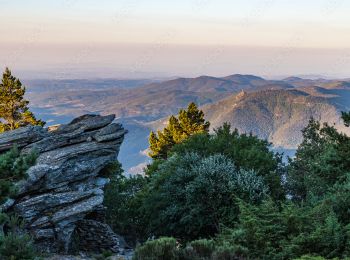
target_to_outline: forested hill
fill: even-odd
[[[144,151],[148,146],[148,137],[151,129],[164,127],[163,122],[169,115],[176,114],[178,110],[187,106],[189,102],[194,102],[203,108],[214,128],[227,121],[242,131],[257,133],[261,138],[267,138],[277,146],[284,148],[294,148],[300,141],[301,135],[300,130],[306,125],[309,118],[313,116],[317,119],[323,119],[331,123],[339,123],[339,111],[348,111],[350,107],[350,80],[303,79],[296,77],[290,77],[283,80],[269,80],[256,76],[235,74],[224,77],[201,76],[194,78],[179,78],[165,81],[153,80],[115,80],[111,79],[81,80],[39,80],[23,81],[27,87],[27,94],[34,112],[50,124],[66,123],[74,117],[85,113],[115,114],[129,131],[120,153],[120,159],[126,170],[147,161]],[[242,91],[246,93],[244,97],[236,98]]]
[[[350,99],[346,99],[350,94],[350,89],[328,89],[311,87],[299,90],[269,90],[250,93],[243,92],[237,95],[233,95],[221,101],[203,107],[206,117],[211,123],[212,128],[216,128],[220,126],[225,122],[229,122],[232,126],[236,128],[241,132],[251,132],[261,138],[270,140],[276,146],[293,149],[301,142],[302,135],[301,130],[306,126],[308,121],[312,117],[323,122],[335,123],[336,127],[341,130],[349,133],[349,129],[344,127],[340,119],[340,111],[348,108],[350,104]]]
[[[272,81],[250,75],[241,75],[237,74],[221,78],[206,76],[202,76],[194,78],[180,78],[159,82],[148,83],[147,81],[137,80],[50,80],[33,80],[25,82],[28,86],[28,97],[31,101],[33,106],[52,110],[55,114],[71,114],[77,116],[85,112],[113,113],[122,118],[138,117],[145,121],[157,119],[176,113],[181,108],[186,107],[188,103],[193,101],[201,105],[211,103],[222,99],[234,93],[237,93],[243,89],[247,91],[256,91],[266,89],[276,89],[293,88],[291,84],[281,81]]]

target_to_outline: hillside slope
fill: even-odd
[[[332,91],[318,87],[316,90],[319,95],[311,95],[310,93],[315,92],[315,88],[311,87],[303,90],[268,90],[250,93],[243,92],[237,95],[232,96],[213,104],[207,105],[202,108],[212,127],[216,128],[220,126],[225,122],[229,122],[232,126],[242,132],[252,133],[262,138],[267,139],[275,146],[294,150],[301,141],[302,137],[301,131],[307,124],[311,117],[324,122],[334,123],[340,130],[350,133],[349,129],[344,128],[340,119],[340,111],[349,109],[350,103],[350,99],[344,99],[344,95],[350,95],[350,90],[342,89],[343,95],[339,96],[340,89],[335,89]]]
[[[226,97],[232,94],[237,93],[243,89],[247,91],[254,91],[266,89],[279,89],[292,88],[293,86],[287,83],[280,81],[271,81],[251,75],[241,75],[237,74],[223,78],[219,78],[207,76],[202,76],[195,78],[182,78],[149,84],[139,87],[119,87],[121,81],[111,82],[107,80],[103,88],[103,82],[98,82],[98,88],[95,89],[91,87],[91,83],[83,80],[77,81],[61,82],[66,87],[62,88],[57,87],[61,81],[47,81],[49,91],[38,91],[44,82],[36,81],[29,82],[28,93],[28,98],[37,109],[51,110],[52,113],[60,115],[70,114],[73,116],[91,112],[108,114],[113,112],[119,118],[123,118],[138,117],[139,120],[150,121],[157,119],[176,113],[181,108],[185,107],[190,101],[202,105],[214,102]],[[141,83],[137,81],[131,83],[135,85]],[[85,84],[88,86],[84,89],[80,86]],[[128,82],[123,85],[128,86],[132,84]]]
[[[31,102],[31,109],[41,118],[50,124],[65,123],[77,116],[88,113],[115,114],[129,131],[121,148],[120,158],[126,170],[148,160],[144,151],[148,146],[147,139],[151,129],[163,128],[165,119],[172,114],[177,114],[179,109],[186,107],[189,102],[195,102],[203,107],[208,119],[212,122],[212,126],[217,127],[227,120],[241,131],[257,133],[261,138],[267,138],[278,146],[283,146],[283,149],[294,148],[301,140],[300,130],[305,126],[311,116],[327,121],[339,123],[340,110],[350,110],[350,80],[305,79],[293,77],[282,80],[267,80],[256,76],[235,74],[221,78],[217,77],[203,76],[195,78],[181,78],[159,82],[152,82],[133,80],[69,80],[33,81],[25,83],[28,87],[27,97]],[[236,97],[243,90],[247,93],[245,97]]]

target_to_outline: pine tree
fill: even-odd
[[[203,111],[199,110],[196,105],[192,102],[188,106],[187,110],[180,109],[178,117],[172,116],[169,119],[167,126],[163,130],[156,133],[152,131],[149,138],[150,150],[149,154],[153,159],[160,158],[167,159],[167,154],[170,149],[176,144],[180,143],[187,139],[191,136],[195,134],[202,133],[208,133],[210,124],[208,121],[205,121]]]
[[[350,112],[342,112],[342,118],[344,122],[345,126],[349,127],[350,125]]]
[[[28,108],[29,101],[24,99],[25,89],[20,80],[13,76],[10,70],[6,68],[3,74],[2,82],[0,84],[0,117],[1,121],[0,126],[0,132],[11,130],[24,126],[29,125],[39,125],[43,126],[45,122],[36,119],[32,112]]]

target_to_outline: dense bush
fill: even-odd
[[[238,255],[235,247],[227,243],[223,245],[221,245],[216,247],[215,250],[211,256],[210,260],[233,260],[240,259],[239,253]]]
[[[16,146],[9,151],[5,153],[0,155],[0,204],[4,202],[8,197],[15,195],[16,190],[15,189],[15,182],[25,178],[26,174],[26,170],[31,166],[34,165],[37,157],[36,153],[32,153],[21,155]]]
[[[196,240],[191,242],[186,245],[181,245],[175,238],[169,237],[165,237],[157,239],[148,241],[143,244],[136,247],[134,258],[136,260],[142,260],[146,259],[153,260],[229,260],[240,259],[240,255],[236,247],[231,245],[227,243],[219,244],[214,240],[206,239]]]
[[[159,166],[157,171],[153,173],[148,188],[148,193],[144,195],[143,201],[143,208],[145,215],[149,220],[149,225],[151,233],[157,235],[169,235],[187,240],[215,235],[220,229],[220,224],[233,225],[238,216],[237,198],[243,199],[252,203],[257,203],[263,199],[268,192],[262,177],[257,176],[254,171],[238,170],[228,158],[219,154],[206,157],[202,157],[196,153],[190,153],[182,155],[174,155],[165,162]]]
[[[128,178],[124,176],[120,164],[114,164],[114,167],[108,167],[109,170],[113,170],[114,174],[111,178],[111,182],[106,186],[104,200],[104,204],[107,208],[106,213],[106,218],[107,222],[112,228],[114,230],[124,237],[130,244],[134,244],[139,239],[146,237],[145,232],[145,220],[140,211],[141,203],[140,199],[135,195],[140,192],[145,185],[146,179],[141,176],[136,176]],[[110,173],[106,174],[110,176]],[[105,168],[104,172],[106,172]]]
[[[170,260],[174,260],[179,258],[179,252],[177,247],[177,243],[176,239],[167,237],[163,237],[156,240],[152,240],[145,242],[142,246],[138,246],[135,250],[134,256],[133,259],[138,260],[164,260],[168,259]]]
[[[227,247],[225,253],[222,246],[216,249],[216,245],[214,240],[206,240],[208,239],[196,240],[191,242],[185,246],[180,245],[176,239],[171,237],[165,237],[157,239],[148,241],[143,244],[138,246],[135,251],[134,259],[137,260],[191,260],[208,260],[215,259],[219,260],[232,259],[224,257],[228,255],[234,256],[233,252],[229,252]]]
[[[293,259],[296,260],[326,260],[326,258],[319,256],[303,255],[305,256],[303,256],[299,258]],[[334,260],[336,260],[335,258]]]
[[[36,255],[30,236],[26,234],[20,234],[10,233],[2,237],[0,234],[0,255],[1,259],[6,260],[30,260],[35,259]]]
[[[200,134],[196,135],[173,148],[172,152],[180,155],[191,152],[195,152],[202,156],[207,156],[215,154],[222,154],[232,161],[238,169],[253,170],[259,175],[263,177],[265,182],[268,186],[272,197],[276,199],[284,199],[285,192],[281,184],[281,178],[284,173],[281,156],[270,151],[270,144],[266,141],[258,138],[250,134],[239,134],[236,129],[232,131],[229,124],[224,124],[223,126],[215,130],[215,133],[211,135]]]
[[[267,201],[262,204],[257,206],[241,203],[240,208],[241,213],[239,219],[239,224],[233,229],[227,229],[217,236],[218,243],[228,243],[238,248],[241,255],[247,258],[257,259],[263,256],[269,259],[292,259],[301,255],[309,253],[317,254],[329,258],[347,255],[347,247],[349,243],[349,238],[347,235],[347,227],[342,226],[338,221],[333,211],[331,206],[326,203],[321,203],[313,207],[309,206],[299,206],[289,203],[280,207],[271,201]]]
[[[22,222],[16,217],[10,217],[5,214],[0,212],[0,259],[9,260],[27,260],[34,259],[35,255],[30,236],[24,233],[22,229]],[[26,171],[30,166],[34,165],[37,157],[36,153],[20,154],[20,153],[16,146],[9,151],[0,155],[0,205],[10,197],[16,195],[15,183],[20,180],[26,177]],[[8,230],[5,234],[4,229],[5,225]]]
[[[13,216],[9,217],[6,215],[0,213],[0,227],[6,225],[9,230],[5,234],[1,228],[0,233],[0,260],[30,260],[35,259],[36,253],[30,236],[23,231],[23,223],[17,216]]]
[[[186,247],[184,251],[184,255],[193,259],[201,259],[206,258],[204,259],[210,258],[213,253],[215,246],[215,244],[213,240],[203,239],[199,240],[195,240],[189,243],[187,247]]]
[[[317,121],[311,119],[308,126],[303,131],[303,141],[300,145],[297,151],[294,159],[290,161],[288,168],[287,183],[290,193],[293,197],[293,199],[298,201],[310,199],[313,197],[322,197],[328,191],[330,191],[335,184],[340,184],[350,172],[350,137],[338,132],[333,126],[330,126],[326,123],[322,125]]]

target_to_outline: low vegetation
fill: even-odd
[[[16,189],[14,184],[18,181],[26,177],[26,171],[30,166],[34,165],[36,160],[37,156],[35,152],[27,154],[20,154],[20,153],[17,147],[13,147],[10,151],[0,155],[0,205],[10,197],[15,195]]]
[[[25,233],[23,227],[24,223],[16,216],[8,216],[4,214],[0,213],[0,259],[7,260],[32,260],[36,258],[37,254],[33,245],[31,237]],[[7,227],[6,234],[2,229],[3,225]]]
[[[34,259],[35,253],[30,236],[25,233],[23,229],[23,222],[16,216],[10,216],[0,211],[0,259],[9,260],[29,260]],[[26,155],[21,155],[16,147],[13,147],[10,151],[0,155],[0,205],[10,198],[16,196],[16,188],[14,184],[18,181],[26,177],[26,170],[35,163],[36,157],[37,157],[35,153],[31,153]]]

